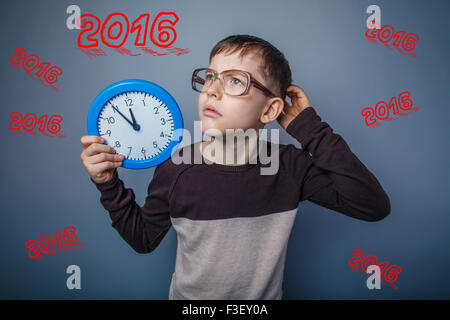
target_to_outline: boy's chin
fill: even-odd
[[[201,118],[201,127],[202,133],[210,136],[221,135],[223,135],[225,131],[225,129],[221,127],[223,126],[218,126],[218,125],[212,122],[215,122],[210,120],[212,119],[207,119],[203,118],[202,120]]]
[[[211,136],[223,136],[224,134],[224,130],[218,129],[220,128],[212,127],[209,126],[205,128],[202,128],[202,132],[204,135]]]

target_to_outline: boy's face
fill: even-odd
[[[264,123],[270,122],[267,117],[263,116],[270,100],[261,90],[251,85],[246,95],[238,96],[231,96],[224,93],[219,79],[216,79],[209,88],[205,87],[199,95],[198,111],[203,134],[209,129],[216,129],[220,130],[221,134],[225,135],[227,129],[236,129],[240,128],[245,131],[250,128],[258,129],[263,127]],[[236,69],[250,72],[256,80],[270,90],[272,89],[259,71],[260,57],[252,52],[244,56],[242,60],[239,56],[239,51],[225,55],[223,52],[213,57],[208,67],[220,73],[225,70]],[[205,114],[203,110],[207,105],[212,105],[221,116],[213,117]]]

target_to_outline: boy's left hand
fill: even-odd
[[[287,96],[291,99],[292,105],[291,105],[285,100],[285,104],[283,110],[280,114],[277,119],[278,123],[285,129],[286,129],[292,120],[296,118],[296,116],[300,113],[305,109],[312,106],[310,101],[303,89],[295,85],[290,85],[286,91]]]

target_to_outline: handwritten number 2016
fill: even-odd
[[[376,121],[373,115],[380,120],[385,120],[389,118],[390,113],[390,109],[392,109],[394,115],[399,114],[399,108],[402,110],[407,111],[411,109],[413,105],[413,102],[410,98],[410,91],[404,91],[399,95],[397,104],[397,98],[394,96],[390,101],[388,105],[385,101],[378,102],[375,107],[375,112],[372,107],[367,107],[362,109],[361,113],[364,118],[365,116],[365,122],[367,126],[373,125]]]
[[[26,51],[22,47],[18,47],[15,49],[15,53],[10,59],[11,63],[18,65],[22,64],[22,66],[25,70],[29,72],[36,69],[40,70],[36,74],[36,76],[40,77],[44,74],[44,78],[48,84],[53,84],[58,80],[58,76],[62,75],[62,71],[59,67],[55,66],[52,67],[47,70],[50,65],[50,62],[43,62],[39,64],[39,57],[34,54],[27,55]]]
[[[21,114],[17,112],[13,112],[10,116],[11,120],[10,127],[8,127],[12,130],[20,130],[21,127],[25,130],[30,132],[34,130],[37,124],[39,127],[39,131],[43,132],[47,129],[50,133],[57,134],[61,129],[60,122],[64,119],[59,115],[53,115],[47,120],[48,116],[44,115],[37,119],[37,117],[34,113],[30,113],[26,114],[23,119]]]
[[[369,38],[374,39],[378,36],[378,38],[381,42],[386,43],[393,39],[397,39],[393,43],[393,45],[398,47],[401,43],[402,48],[406,51],[412,51],[415,47],[416,42],[419,40],[419,35],[412,33],[407,34],[404,38],[405,31],[399,31],[394,34],[394,28],[390,25],[386,25],[379,29],[372,28],[366,30],[365,36]],[[374,33],[378,33],[376,37]]]
[[[31,240],[27,241],[25,245],[29,250],[29,257],[34,258],[38,257],[42,253],[49,253],[53,250],[53,246],[56,241],[57,248],[62,248],[64,243],[69,246],[75,245],[77,241],[77,236],[73,233],[75,233],[75,227],[71,226],[64,229],[63,236],[61,236],[61,231],[56,232],[53,238],[49,235],[45,235],[41,236],[39,242],[35,240]]]
[[[359,262],[361,262],[361,267],[367,274],[367,268],[371,265],[376,265],[380,267],[381,271],[381,275],[383,275],[385,280],[391,283],[396,281],[399,273],[403,272],[402,271],[401,267],[393,264],[388,268],[386,267],[390,264],[386,261],[379,263],[377,257],[373,255],[367,255],[364,259],[364,251],[357,249],[355,249],[352,256],[349,261],[350,266],[359,267]]]
[[[150,18],[150,13],[142,14],[131,24],[131,29],[127,16],[122,13],[110,13],[101,27],[101,20],[97,16],[90,14],[83,14],[78,18],[77,23],[82,30],[78,37],[78,46],[83,48],[98,47],[98,40],[92,37],[100,32],[100,36],[103,43],[109,47],[118,48],[122,46],[126,41],[129,33],[137,32],[135,42],[135,46],[145,46],[147,41],[148,26]],[[177,36],[175,29],[173,28],[180,18],[173,12],[161,12],[155,18],[151,27],[150,34],[151,41],[157,46],[163,48],[167,48],[176,40]],[[159,19],[164,15],[168,15],[174,17],[174,21],[167,19]],[[120,29],[116,35],[112,35],[112,29],[117,26]],[[163,26],[162,23],[169,23],[171,26]],[[111,23],[109,22],[114,18],[118,19]],[[84,42],[81,40],[85,37],[87,41]]]

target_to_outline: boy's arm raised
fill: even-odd
[[[112,221],[112,225],[119,233],[124,240],[138,253],[147,253],[152,251],[157,247],[172,225],[169,214],[170,179],[168,175],[165,171],[166,167],[164,165],[167,161],[156,167],[154,174],[147,191],[148,191],[144,206],[141,208],[135,201],[135,195],[132,189],[125,187],[123,182],[118,176],[117,170],[115,170],[113,178],[107,182],[98,184],[91,179],[101,193],[101,202],[106,210],[108,210]]]
[[[390,212],[390,201],[387,195],[376,178],[353,153],[340,135],[333,132],[332,128],[318,116],[314,108],[310,106],[302,110],[289,124],[285,130],[301,143],[303,149],[298,149],[291,145],[291,156],[291,164],[294,168],[294,174],[301,184],[300,196],[299,201],[308,200],[325,207],[355,218],[368,221],[377,221],[386,217]]]

